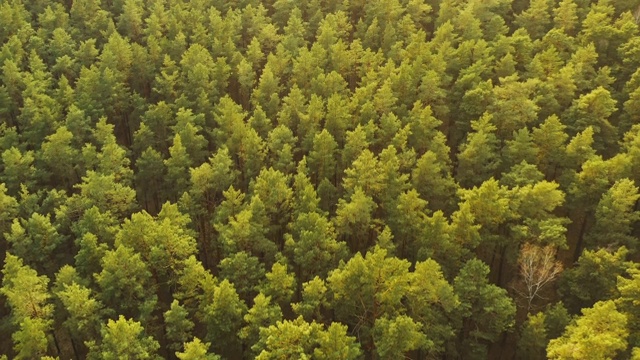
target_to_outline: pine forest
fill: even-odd
[[[312,360],[640,359],[640,0],[0,0],[0,359],[89,360],[167,359],[194,360]]]

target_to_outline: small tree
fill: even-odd
[[[541,292],[544,287],[557,279],[563,268],[562,264],[556,260],[557,249],[551,245],[543,247],[534,244],[526,243],[521,249],[518,261],[520,273],[520,278],[518,283],[516,284],[515,289],[524,299],[527,305],[527,313],[531,310],[533,303],[536,298],[542,298]]]

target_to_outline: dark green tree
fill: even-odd
[[[509,330],[513,326],[516,308],[512,300],[505,290],[489,283],[487,279],[489,268],[479,260],[475,259],[467,262],[456,277],[453,283],[454,290],[460,301],[460,310],[458,314],[462,321],[460,330],[464,335],[458,351],[462,355],[469,358],[486,358],[487,345],[498,340],[502,333]]]

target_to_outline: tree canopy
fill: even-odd
[[[241,0],[117,0],[7,0],[0,3],[0,334],[0,359],[615,359],[640,358],[640,54],[640,0]]]

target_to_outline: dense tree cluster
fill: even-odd
[[[0,334],[0,353],[12,359],[440,359],[640,359],[640,189],[640,3],[636,0],[146,0],[0,0]]]

